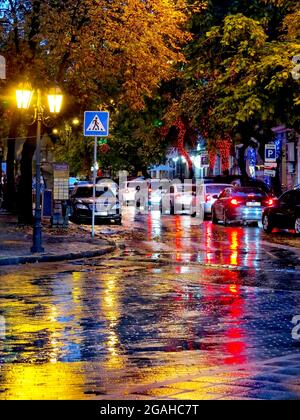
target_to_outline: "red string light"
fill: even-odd
[[[177,129],[178,130],[178,134],[176,148],[177,148],[179,153],[187,160],[190,171],[193,167],[193,164],[189,155],[185,148],[185,138],[186,132],[187,130],[185,125],[181,118],[179,117],[176,121],[174,125]]]
[[[230,155],[232,144],[231,138],[228,136],[226,136],[222,139],[218,139],[216,143],[218,149],[219,149],[221,157],[223,171],[228,171],[230,168]]]

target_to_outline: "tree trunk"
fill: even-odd
[[[36,131],[36,127],[35,125],[29,128],[28,137],[23,146],[22,155],[20,165],[20,170],[21,174],[17,188],[18,206],[18,220],[20,224],[32,224],[33,220],[32,207],[32,180],[33,176],[32,171],[32,161],[36,147],[36,139],[34,136]]]
[[[14,213],[16,212],[16,198],[15,175],[15,147],[17,134],[20,118],[18,113],[14,113],[12,119],[8,135],[7,146],[7,183],[5,201],[5,206],[8,211]]]
[[[248,175],[246,165],[245,152],[249,145],[245,144],[239,150],[239,155],[237,160],[239,168],[240,168],[241,174],[243,177],[248,178]]]

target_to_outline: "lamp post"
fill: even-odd
[[[44,116],[44,107],[42,103],[42,93],[40,89],[36,89],[36,93],[35,116],[34,120],[37,124],[36,147],[36,193],[35,210],[33,230],[33,244],[31,248],[31,253],[43,253],[44,249],[42,246],[42,230],[41,197],[41,185],[40,181],[41,175],[41,135],[42,123],[45,123]],[[29,85],[21,85],[19,89],[16,91],[17,105],[19,109],[28,110],[33,96],[35,92],[31,88]],[[49,109],[51,113],[58,114],[61,108],[63,97],[59,88],[53,88],[48,95],[48,99]]]

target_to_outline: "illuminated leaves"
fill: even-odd
[[[241,127],[275,126],[279,122],[300,128],[299,100],[300,83],[292,77],[292,71],[295,66],[292,60],[300,51],[298,28],[299,12],[292,9],[296,2],[277,2],[265,9],[267,15],[263,15],[264,8],[258,9],[260,1],[252,1],[252,6],[256,5],[254,9],[247,9],[248,16],[252,10],[252,18],[241,13],[232,14],[233,8],[243,2],[229,2],[228,10],[222,9],[223,19],[218,18],[209,22],[205,35],[201,34],[191,50],[191,59],[184,76],[187,88],[181,100],[180,112],[192,118],[194,124],[212,144],[227,133],[233,134]],[[287,40],[284,31],[285,27],[289,29]],[[214,21],[219,21],[219,25],[213,25]],[[269,5],[274,2],[266,1]],[[214,12],[210,10],[210,16]]]
[[[11,63],[16,75],[27,74],[34,83],[42,85],[55,80],[78,99],[82,106],[88,103],[101,104],[109,102],[112,97],[117,103],[123,103],[135,109],[142,109],[144,105],[144,97],[150,97],[161,81],[172,76],[174,63],[185,60],[180,48],[189,38],[184,28],[186,22],[185,1],[159,0],[144,1],[140,0],[129,0],[123,3],[104,0],[72,0],[43,1],[34,0],[26,2],[28,12],[24,15],[11,9],[11,37],[6,40]],[[18,26],[17,40],[20,47],[18,51],[13,41],[14,17]],[[18,10],[22,2],[15,0],[14,4]]]

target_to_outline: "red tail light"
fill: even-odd
[[[206,203],[210,202],[212,198],[211,195],[206,195]]]
[[[268,199],[266,203],[266,205],[271,207],[272,206],[273,206],[275,202],[274,199]]]
[[[237,199],[233,199],[230,201],[231,205],[236,206],[237,206],[239,205],[239,201]]]

